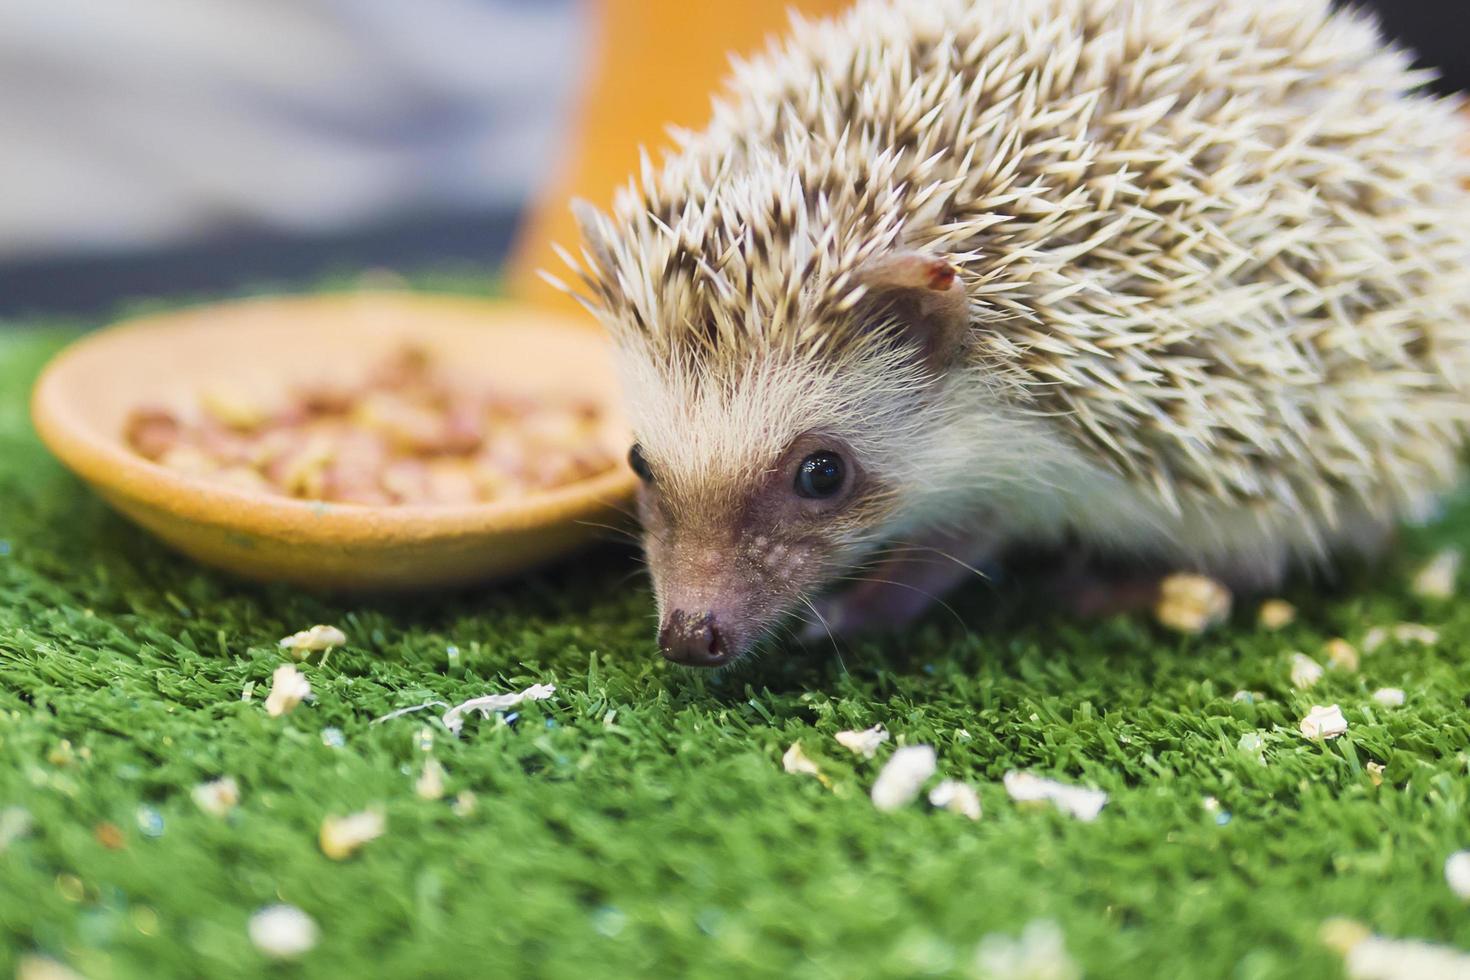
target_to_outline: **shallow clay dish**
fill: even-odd
[[[535,495],[463,506],[367,506],[313,502],[238,490],[160,466],[136,454],[123,440],[127,416],[140,405],[192,406],[212,381],[264,396],[335,372],[358,373],[412,342],[461,376],[507,394],[549,393],[592,400],[606,409],[600,437],[617,460],[628,444],[611,363],[601,333],[567,318],[523,306],[475,299],[396,293],[357,294],[258,299],[146,317],[91,334],[68,347],[47,366],[34,391],[31,412],[45,445],[118,510],[177,549],[200,561],[249,578],[288,581],[323,589],[414,589],[473,582],[515,572],[562,555],[602,532],[595,525],[619,520],[618,507],[631,496],[635,479],[625,464],[586,480]]]

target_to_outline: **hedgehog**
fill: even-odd
[[[737,61],[703,131],[673,131],[674,145],[656,165],[647,155],[608,213],[574,202],[584,242],[565,285],[609,330],[627,396],[645,551],[653,581],[663,656],[688,666],[725,666],[788,628],[839,636],[909,624],[949,590],[1017,550],[1056,555],[1059,574],[1076,575],[1080,555],[1113,563],[1085,594],[1127,601],[1171,570],[1209,575],[1242,592],[1269,589],[1292,569],[1325,569],[1343,553],[1379,551],[1398,521],[1427,518],[1454,484],[1470,411],[1470,169],[1457,149],[1468,129],[1453,98],[1432,95],[1409,54],[1383,41],[1368,17],[1312,0],[863,0],[835,19],[800,20],[752,61]]]

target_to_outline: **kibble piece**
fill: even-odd
[[[28,954],[20,957],[16,964],[15,980],[88,980],[84,976],[62,963],[48,957]]]
[[[278,717],[294,710],[311,692],[309,681],[294,665],[286,664],[277,668],[273,673],[271,689],[265,703],[268,714],[273,717]]]
[[[835,739],[844,747],[866,759],[872,759],[880,746],[888,740],[889,734],[883,725],[879,724],[861,731],[844,731],[836,733]]]
[[[1358,671],[1360,664],[1360,658],[1357,649],[1345,640],[1338,638],[1334,638],[1325,645],[1324,650],[1330,666],[1334,669],[1342,671],[1353,672]]]
[[[200,403],[205,412],[212,418],[227,427],[239,430],[251,430],[263,425],[271,415],[268,409],[259,402],[240,391],[225,385],[214,385],[200,394]]]
[[[804,754],[799,741],[791,744],[783,755],[782,760],[783,768],[787,773],[820,776],[820,770],[816,763]]]
[[[386,824],[384,815],[380,809],[369,809],[341,817],[327,817],[322,823],[319,835],[320,848],[325,855],[334,860],[342,860],[352,855],[363,845],[379,837],[385,832]]]
[[[1455,593],[1457,577],[1463,557],[1462,552],[1457,549],[1449,548],[1438,552],[1414,577],[1411,584],[1411,590],[1420,597],[1439,600],[1451,598]]]
[[[1282,599],[1269,599],[1262,603],[1258,612],[1258,621],[1262,628],[1273,631],[1281,629],[1293,622],[1296,616],[1295,607]]]
[[[1438,631],[1422,624],[1406,622],[1395,625],[1392,631],[1393,637],[1400,642],[1432,646],[1438,643],[1439,637]]]
[[[916,745],[899,748],[895,751],[881,771],[871,790],[871,799],[876,808],[883,811],[892,811],[908,805],[917,797],[923,785],[937,771],[937,755],[933,747],[928,745]]]
[[[232,776],[197,785],[192,791],[191,795],[195,803],[205,812],[217,817],[224,817],[239,803],[240,797],[238,784]]]
[[[1160,597],[1155,609],[1156,618],[1165,627],[1184,633],[1198,633],[1228,618],[1231,607],[1231,593],[1220,583],[1208,577],[1196,574],[1183,573],[1169,576],[1160,584]]]
[[[167,409],[156,407],[141,407],[133,412],[127,420],[124,436],[127,441],[138,453],[151,460],[159,461],[178,444],[183,432],[183,425],[177,416]]]
[[[972,820],[979,820],[982,814],[981,805],[978,795],[974,788],[966,783],[954,780],[944,780],[929,793],[928,799],[932,806],[961,814]]]
[[[1348,729],[1348,724],[1337,704],[1326,706],[1314,705],[1300,723],[1300,730],[1308,739],[1331,739],[1344,734]]]
[[[1379,704],[1388,707],[1399,707],[1405,703],[1406,695],[1402,689],[1385,687],[1373,692],[1372,699]]]
[[[1299,652],[1293,652],[1291,656],[1290,680],[1294,687],[1301,689],[1310,688],[1320,681],[1325,672],[1323,667],[1313,659]]]
[[[260,952],[273,959],[286,960],[298,958],[313,949],[318,942],[319,934],[315,920],[298,908],[284,903],[259,909],[249,920],[248,931],[252,943]]]
[[[1446,860],[1444,866],[1444,875],[1447,883],[1454,894],[1463,901],[1470,901],[1470,851],[1462,850],[1450,855]]]
[[[425,763],[422,771],[415,783],[415,793],[419,798],[427,800],[437,800],[443,797],[445,790],[444,780],[445,772],[443,767],[436,758],[430,757]]]
[[[1108,799],[1108,794],[1100,790],[1070,785],[1024,772],[1010,771],[1003,776],[1003,784],[1009,796],[1018,803],[1049,802],[1059,810],[1085,822],[1091,822],[1097,818]]]
[[[318,624],[279,640],[279,647],[302,654],[328,650],[343,646],[348,642],[344,632],[335,626]]]

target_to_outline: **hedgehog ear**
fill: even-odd
[[[600,271],[607,273],[616,268],[608,237],[608,231],[611,227],[611,220],[599,209],[585,199],[576,198],[571,201],[570,207],[579,226],[586,249],[599,266]]]
[[[959,352],[970,317],[968,296],[955,267],[944,258],[914,250],[900,250],[870,259],[857,269],[856,278],[866,291],[855,307],[860,323],[876,328],[898,324],[904,338],[918,349],[924,362],[937,372],[948,368]]]

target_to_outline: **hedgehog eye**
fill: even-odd
[[[797,469],[795,480],[795,491],[799,496],[818,499],[832,497],[841,490],[845,480],[846,468],[841,456],[831,451],[821,450],[804,458]]]
[[[630,448],[628,455],[628,464],[641,481],[648,484],[653,484],[653,474],[642,452],[640,444],[635,443]]]

